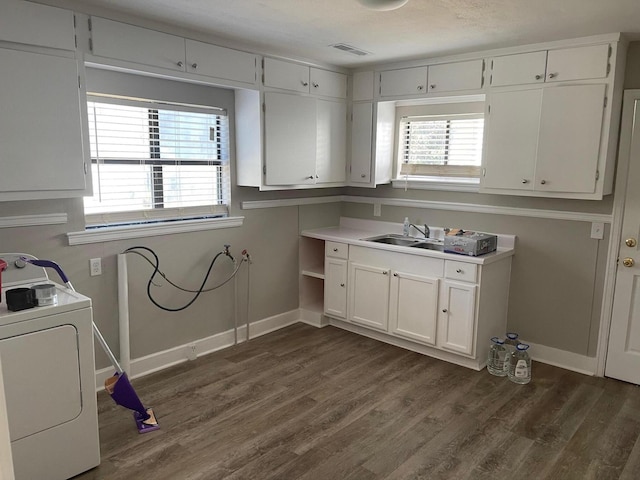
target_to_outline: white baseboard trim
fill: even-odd
[[[141,377],[187,361],[192,353],[192,345],[195,345],[196,356],[202,356],[232,346],[234,342],[234,329],[223,332],[182,345],[131,360],[130,372],[126,372],[130,379]],[[249,328],[250,340],[299,322],[300,318],[300,311],[297,309],[250,323]],[[95,371],[97,392],[104,389],[104,381],[114,374],[114,367],[109,367]],[[238,343],[246,341],[247,331],[246,325],[240,325],[237,333]]]
[[[299,311],[299,316],[300,322],[319,328],[327,327],[330,324],[329,319],[319,312],[310,310],[302,309],[302,307]]]
[[[566,351],[543,345],[539,345],[527,342],[523,342],[530,345],[529,352],[532,360],[551,365],[579,373],[591,376],[595,375],[597,368],[597,358]]]

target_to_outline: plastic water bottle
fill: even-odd
[[[511,354],[515,351],[518,344],[520,344],[518,339],[519,335],[513,332],[507,332],[506,337],[504,343],[507,353],[506,354],[506,358],[504,364],[505,374],[508,374],[510,367]]]
[[[519,384],[526,384],[530,382],[532,373],[531,370],[531,360],[527,350],[530,346],[526,344],[518,344],[515,351],[510,354],[508,378],[513,382]]]
[[[507,354],[507,350],[504,345],[504,341],[496,336],[491,339],[492,344],[489,350],[487,365],[487,368],[490,374],[497,376],[507,376],[508,372],[504,369],[504,364]]]
[[[408,237],[410,229],[410,225],[409,218],[407,217],[405,217],[403,224],[403,235]]]

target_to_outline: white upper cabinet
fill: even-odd
[[[264,86],[267,87],[283,89],[294,91],[301,93],[309,93],[309,88],[310,74],[308,66],[270,58],[264,58]]]
[[[346,181],[346,139],[347,127],[346,123],[347,107],[344,102],[323,100],[317,99],[316,160],[316,183],[342,183]]]
[[[74,25],[73,11],[17,0],[3,0],[0,4],[0,41],[4,41],[23,44],[71,51],[75,50]]]
[[[266,185],[296,185],[315,184],[316,178],[316,130],[317,112],[316,99],[309,97],[273,92],[265,92],[264,96],[265,104],[265,164],[266,174],[265,181]]]
[[[184,72],[185,68],[185,43],[184,38],[160,32],[92,16],[91,21],[92,55],[126,61],[149,66]]]
[[[380,96],[385,97],[415,95],[425,94],[427,90],[427,81],[428,67],[418,67],[384,71],[380,73]]]
[[[373,104],[370,102],[354,104],[352,110],[351,149],[351,157],[350,182],[357,184],[368,184],[371,182],[372,159],[373,118]]]
[[[357,72],[353,74],[353,89],[352,98],[354,102],[361,101],[371,101],[374,97],[374,71],[365,71],[363,72]]]
[[[526,53],[495,57],[491,61],[491,74],[490,85],[494,87],[535,83],[554,82],[606,78],[609,72],[609,62],[610,48],[609,44],[601,44],[580,47],[576,47]]]
[[[188,39],[186,39],[186,71],[192,73],[228,80],[230,80],[253,84],[257,82],[257,56],[253,54],[213,45]]]
[[[549,50],[547,59],[546,82],[557,82],[587,79],[599,79],[607,77],[609,70],[609,61],[610,46],[606,44],[590,46],[570,48],[554,50]]]
[[[347,75],[339,73],[315,68],[311,67],[310,70],[310,93],[318,95],[339,98],[343,99],[347,97]]]
[[[476,90],[482,88],[483,84],[483,60],[474,60],[470,61],[433,65],[428,67],[428,93],[436,93],[469,90]]]
[[[491,62],[492,67],[491,72],[490,84],[492,87],[533,83],[543,83],[545,78],[547,55],[546,51],[535,52],[520,54],[495,57]]]
[[[129,62],[142,66],[153,67],[205,76],[221,80],[215,83],[238,82],[253,85],[257,85],[257,55],[218,46],[148,29],[96,17],[91,17],[91,52],[94,56]]]
[[[339,98],[345,99],[347,95],[347,76],[344,74],[320,69],[286,61],[269,58],[264,58],[264,78],[263,82],[265,87],[272,88],[283,89],[300,93],[311,93],[315,95]]]

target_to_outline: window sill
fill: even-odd
[[[408,178],[397,178],[392,180],[392,184],[393,188],[430,190],[451,191],[477,193],[479,190],[479,178],[426,177],[410,177]]]
[[[156,236],[190,232],[211,230],[225,228],[239,227],[243,225],[244,217],[231,217],[175,221],[164,223],[157,223],[96,228],[77,232],[71,232],[67,233],[69,245],[75,245],[97,243],[118,240]]]

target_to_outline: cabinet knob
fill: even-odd
[[[540,181],[541,184],[544,185],[548,182],[547,181],[543,179],[543,180]]]
[[[178,61],[176,65],[181,68],[185,65],[184,64],[182,61]]]
[[[424,86],[422,85],[418,85],[417,88],[420,92],[421,91],[424,89]]]
[[[334,252],[338,252],[338,248],[333,248],[333,250]]]
[[[538,80],[542,79],[543,77],[543,75],[537,74],[539,75],[535,75],[535,79]]]
[[[398,273],[394,273],[393,275],[394,277],[398,277]]]
[[[463,270],[461,269],[456,269],[456,273],[461,274],[463,273]]]
[[[361,174],[361,178],[366,178],[366,174]]]
[[[313,82],[312,84],[314,88],[318,88],[319,86],[320,85],[316,82]]]
[[[432,90],[436,88],[436,84],[431,84],[430,86],[430,90],[431,88]]]
[[[549,73],[548,76],[551,80],[552,79],[558,76],[558,73]]]
[[[341,288],[342,287],[345,287],[345,284],[344,283],[340,283]]]
[[[443,313],[447,313],[449,311],[445,308],[443,309],[442,310]]]
[[[529,180],[527,179],[522,179],[521,183],[524,184],[530,183],[529,182]]]
[[[301,83],[304,87],[308,86],[308,82],[304,81],[301,81]]]
[[[631,247],[636,247],[637,243],[637,241],[636,239],[631,237],[632,238],[627,238],[625,241],[626,246]]]
[[[307,179],[314,179],[314,175],[309,175],[311,176],[304,177]]]
[[[382,271],[383,275],[388,275],[388,271],[383,271],[383,273]]]
[[[194,63],[191,65],[194,70],[197,69],[198,65],[197,63]]]

